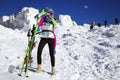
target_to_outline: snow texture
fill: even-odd
[[[82,26],[78,25],[74,26],[71,23],[70,27],[68,24],[67,26],[63,25],[58,25],[55,31],[57,38],[57,46],[55,58],[56,58],[56,67],[55,65],[56,71],[56,75],[52,76],[50,75],[51,71],[51,65],[50,61],[48,45],[47,44],[43,50],[42,57],[42,74],[37,74],[33,72],[36,70],[37,64],[37,50],[38,44],[40,40],[39,35],[37,35],[36,40],[37,46],[33,49],[32,54],[33,58],[33,62],[31,67],[29,67],[29,76],[27,79],[24,75],[24,73],[22,74],[23,76],[21,77],[17,75],[19,68],[19,66],[23,58],[28,42],[27,36],[27,32],[22,32],[28,28],[20,28],[22,29],[16,28],[8,28],[4,26],[0,25],[0,46],[0,80],[120,80],[120,30],[120,26],[118,25],[111,25],[108,27],[104,27],[104,26],[99,28],[97,27],[95,28],[91,31],[89,31],[89,24],[86,24]],[[25,20],[32,21],[31,18],[25,18]],[[21,18],[17,17],[17,20],[24,20]],[[23,12],[27,9],[25,8],[21,10]],[[63,19],[61,17],[61,20],[65,20]],[[22,23],[19,25],[23,25]],[[20,16],[18,13],[17,16],[19,15]]]

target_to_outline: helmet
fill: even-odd
[[[45,12],[50,13],[54,13],[53,9],[51,8],[46,7],[45,10]]]

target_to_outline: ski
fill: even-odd
[[[18,75],[21,76],[22,76],[22,72],[24,71],[25,72],[25,76],[28,77],[28,67],[31,57],[32,50],[33,48],[34,42],[37,32],[38,28],[38,24],[40,21],[41,17],[38,17],[37,15],[37,22],[35,26],[34,25],[32,31],[31,40],[29,42],[26,50],[25,53],[23,60],[21,63],[19,70],[19,71]],[[41,15],[41,16],[45,14],[46,14],[45,10],[42,10]],[[30,63],[30,65],[31,65],[31,64]]]
[[[38,27],[38,23],[37,22],[35,27],[33,25],[33,32],[31,36],[31,40],[29,41],[28,46],[26,51],[22,62],[19,70],[19,74],[18,74],[20,77],[24,69],[25,73],[26,77],[28,77],[28,67],[31,57],[32,50],[33,48],[34,42],[36,35]],[[37,19],[39,20],[41,19]],[[38,22],[40,21],[36,21]],[[24,67],[25,67],[26,68],[24,68]]]

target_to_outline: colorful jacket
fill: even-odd
[[[54,38],[55,37],[54,34],[54,27],[56,26],[56,22],[55,19],[51,20],[51,19],[46,17],[46,14],[42,15],[42,16],[38,25],[38,27],[40,30],[41,31],[40,36],[42,38]]]
[[[39,18],[38,27],[41,31],[40,33],[40,37],[43,38],[53,38],[54,40],[54,54],[56,54],[56,36],[54,32],[54,28],[56,25],[56,20],[54,19],[52,20],[48,18],[46,18],[46,11],[45,13],[44,8],[41,13],[43,15],[41,16],[43,17]]]

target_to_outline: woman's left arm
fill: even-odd
[[[57,23],[55,19],[52,19],[52,23],[54,27],[58,24]]]
[[[54,27],[58,24],[57,23],[54,17],[55,16],[49,16],[49,17],[51,20]]]

